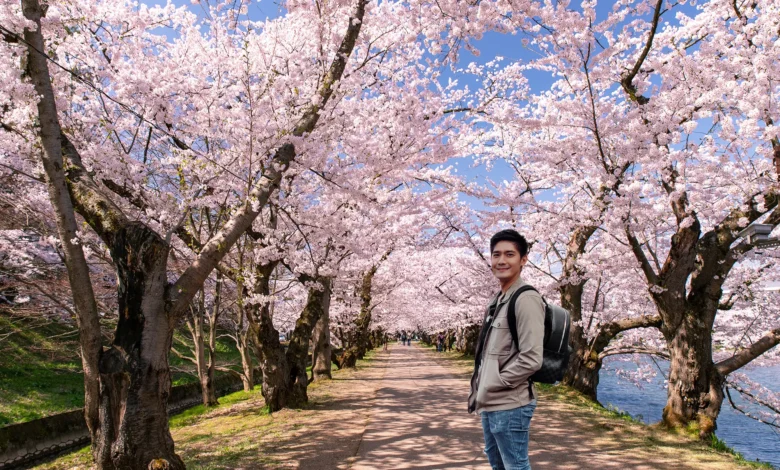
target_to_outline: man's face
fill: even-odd
[[[494,276],[500,281],[507,281],[516,279],[519,275],[523,267],[528,260],[528,255],[521,257],[515,243],[508,241],[499,241],[494,247],[491,256],[491,266]]]

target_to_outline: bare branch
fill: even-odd
[[[780,328],[776,328],[767,333],[749,347],[734,353],[733,356],[716,364],[716,368],[721,375],[725,376],[741,368],[780,343]]]
[[[630,245],[635,256],[640,263],[640,265],[647,279],[650,284],[657,285],[658,281],[658,276],[649,262],[643,250],[641,245],[628,226],[626,224],[625,231]]]
[[[634,101],[641,105],[645,104],[649,102],[649,98],[637,94],[637,90],[633,82],[640,69],[651,49],[661,14],[663,0],[658,0],[655,7],[652,23],[648,39],[642,52],[633,67],[628,71],[622,75],[620,83],[623,89],[632,101]]]

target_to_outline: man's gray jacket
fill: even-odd
[[[492,299],[485,314],[483,329],[488,325],[488,330],[480,334],[480,338],[484,337],[482,345],[477,344],[477,354],[481,356],[481,361],[471,380],[471,391],[468,402],[470,412],[494,411],[507,410],[527,405],[532,401],[534,395],[528,380],[531,375],[541,368],[543,356],[544,324],[544,303],[540,294],[535,291],[525,291],[518,297],[515,307],[517,324],[513,326],[508,324],[507,314],[509,301],[515,291],[527,284],[519,277],[503,295],[499,292]],[[510,328],[517,328],[519,349],[513,344]],[[489,319],[490,309],[495,305],[495,315]]]

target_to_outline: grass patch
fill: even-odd
[[[736,461],[743,465],[745,465],[754,468],[766,469],[773,470],[774,468],[771,464],[764,462],[758,462],[745,459],[744,455],[741,453],[736,451],[730,447],[723,441],[714,434],[711,434],[708,444],[711,448],[718,452],[732,455]]]
[[[78,354],[78,335],[74,326],[62,321],[36,319],[11,316],[0,312],[0,335],[11,334],[0,345],[0,426],[37,419],[41,417],[82,407],[84,390],[80,358]]]
[[[309,377],[311,377],[312,373],[312,365],[308,365],[306,369],[307,375]],[[339,370],[335,363],[331,363],[331,373],[335,371]]]
[[[242,390],[219,398],[219,405],[212,407],[207,407],[201,404],[183,411],[173,416],[169,420],[169,424],[171,428],[177,428],[191,425],[197,422],[202,416],[215,410],[223,409],[248,400],[255,399],[262,399],[260,387],[258,386],[252,391],[247,392]],[[268,414],[268,410],[264,407],[259,413]]]
[[[218,365],[229,367],[241,373],[241,356],[232,339],[224,337],[218,337],[216,341],[216,357]],[[194,364],[171,353],[169,356],[169,363],[172,369],[171,376],[173,386],[182,385],[197,382],[197,378],[194,374],[195,370]],[[174,331],[173,345],[176,349],[186,355],[192,355],[191,350],[193,346],[193,341],[188,331]],[[215,374],[220,375],[225,373],[219,371]],[[249,352],[255,360],[252,352]]]
[[[0,311],[0,337],[9,336],[0,343],[0,426],[30,421],[51,415],[81,408],[84,404],[84,390],[82,366],[79,354],[78,331],[75,324],[55,318],[33,317],[24,317],[12,314],[7,311]],[[192,363],[171,354],[169,358],[173,386],[197,382],[195,375],[188,373],[195,370]],[[230,365],[238,371],[241,367],[240,355],[233,341],[227,338],[219,338],[217,342],[217,360],[219,365]],[[188,333],[176,331],[174,335],[174,344],[179,351],[189,354],[187,350],[193,343]],[[112,325],[106,323],[103,329],[113,329]]]
[[[90,446],[87,446],[63,456],[52,462],[45,463],[35,467],[36,469],[51,470],[71,470],[75,468],[90,468],[92,463],[92,458]]]

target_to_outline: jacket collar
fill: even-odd
[[[516,280],[510,287],[504,295],[500,291],[497,295],[497,301],[499,305],[502,305],[508,301],[514,293],[521,287],[527,284],[524,280],[521,274]]]

